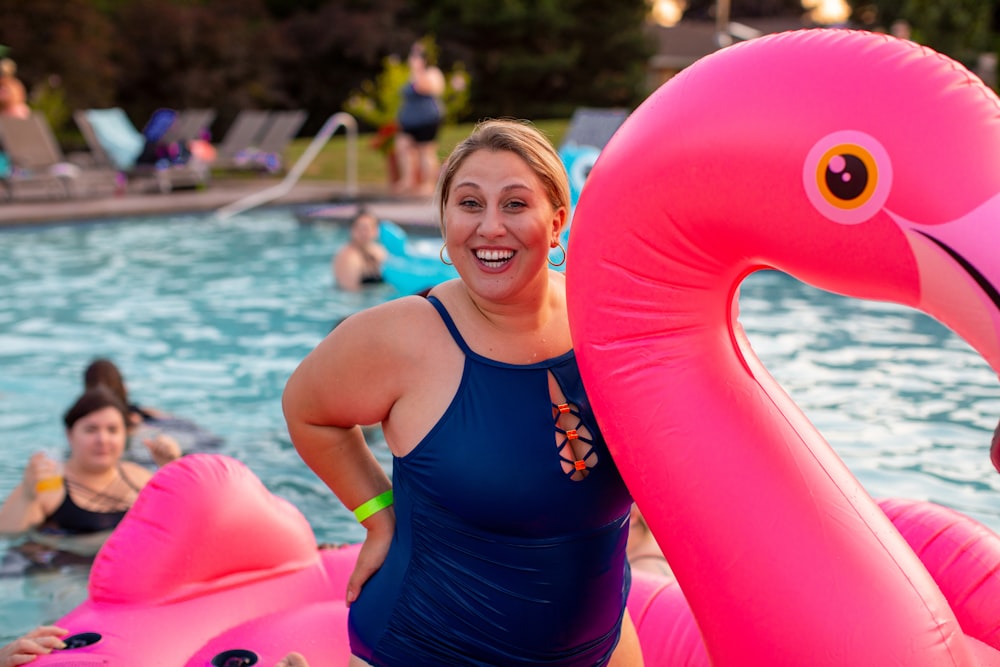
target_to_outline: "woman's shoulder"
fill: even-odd
[[[384,333],[393,337],[397,334],[407,338],[407,326],[419,326],[437,317],[433,307],[424,296],[414,294],[390,300],[354,313],[345,319],[337,328],[347,325],[353,332],[368,336],[378,333]]]
[[[123,460],[119,464],[122,472],[129,482],[140,489],[153,477],[153,471],[133,461]]]
[[[395,347],[405,347],[421,337],[430,335],[431,331],[441,320],[428,300],[424,296],[414,295],[394,299],[352,314],[340,323],[332,332],[334,336],[343,340],[352,339],[362,341],[367,345],[391,345]]]
[[[343,262],[353,260],[361,260],[361,254],[357,247],[352,243],[344,243],[335,253],[334,256],[334,262]]]

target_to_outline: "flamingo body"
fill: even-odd
[[[751,40],[706,57],[659,89],[631,115],[598,157],[574,215],[567,272],[570,325],[585,385],[618,466],[673,567],[714,665],[1000,665],[1000,652],[965,633],[947,600],[913,550],[820,435],[760,364],[738,323],[738,287],[745,275],[763,268],[779,269],[817,287],[857,298],[897,302],[928,312],[964,338],[1000,372],[1000,109],[996,96],[962,66],[931,50],[883,35],[843,30],[803,30]]]

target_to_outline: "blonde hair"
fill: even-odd
[[[12,77],[16,75],[17,67],[15,61],[9,58],[0,59],[0,75],[5,76]]]
[[[520,157],[539,178],[554,209],[565,208],[568,212],[570,205],[570,190],[567,173],[562,161],[552,144],[539,130],[528,121],[508,119],[491,119],[479,122],[470,135],[454,148],[441,171],[434,197],[441,229],[444,234],[444,213],[448,200],[449,190],[457,172],[467,158],[478,150],[509,151]]]

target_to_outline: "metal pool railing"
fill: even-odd
[[[312,141],[281,182],[271,187],[252,194],[218,209],[215,213],[216,217],[223,220],[271,201],[288,193],[337,129],[344,126],[347,137],[346,164],[347,194],[353,196],[358,192],[357,141],[357,122],[349,113],[339,112],[329,117]]]

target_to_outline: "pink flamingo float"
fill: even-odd
[[[856,298],[896,302],[921,310],[953,329],[1000,372],[1000,101],[980,80],[951,59],[909,42],[874,33],[807,29],[744,42],[704,58],[660,88],[634,112],[607,145],[590,174],[574,217],[567,272],[571,328],[583,378],[617,463],[676,574],[713,665],[905,666],[1000,665],[1000,575],[994,533],[947,513],[907,519],[904,505],[887,503],[903,524],[899,530],[762,366],[738,323],[738,285],[760,268],[781,270],[819,288]]]

